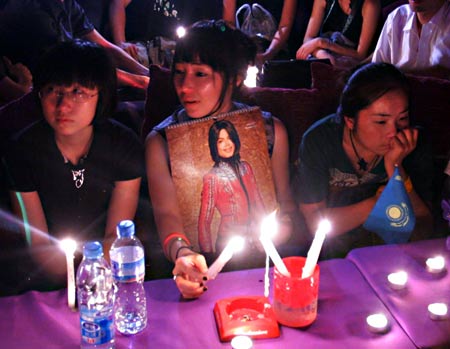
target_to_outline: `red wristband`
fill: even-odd
[[[184,234],[178,233],[170,233],[164,240],[163,245],[163,249],[164,253],[169,257],[170,260],[170,254],[169,256],[170,251],[167,250],[167,248],[171,240],[177,238],[186,242],[188,244],[186,245],[191,245],[190,241],[189,240]]]

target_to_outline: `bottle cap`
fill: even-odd
[[[117,227],[117,233],[118,237],[130,237],[134,236],[135,232],[135,227],[133,221],[129,220],[124,220],[120,222],[119,223]]]
[[[83,254],[86,258],[93,259],[103,256],[103,249],[101,243],[97,241],[92,241],[84,244],[83,249]]]

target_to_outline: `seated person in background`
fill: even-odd
[[[256,63],[259,67],[266,61],[276,59],[277,55],[284,49],[286,49],[293,25],[296,13],[297,5],[297,0],[278,0],[262,1],[264,0],[255,1],[260,4],[272,14],[278,23],[278,27],[276,32],[268,47],[264,51],[257,54],[256,59]],[[227,0],[223,0],[223,19],[234,26],[236,25],[236,11],[245,3],[254,3],[251,1]]]
[[[39,120],[23,130],[15,137],[6,155],[6,169],[10,182],[10,191],[14,212],[24,223],[23,227],[33,259],[55,285],[62,285],[66,273],[65,258],[58,245],[58,239],[70,236],[80,243],[89,240],[103,240],[104,251],[108,251],[116,236],[115,231],[117,223],[124,219],[133,219],[136,211],[140,182],[144,170],[142,144],[134,133],[120,124],[107,118],[114,108],[116,96],[116,79],[113,63],[104,49],[93,43],[75,40],[58,44],[43,55],[36,69],[34,87],[38,91],[44,119]]]
[[[177,27],[182,25],[186,26],[191,24],[198,20],[202,19],[217,18],[217,12],[218,0],[173,0],[169,1],[145,0],[111,0],[109,10],[109,24],[112,40],[117,45],[123,49],[134,58],[138,60],[139,55],[137,42],[146,42],[157,37],[162,37],[174,41]]]
[[[62,1],[52,0],[36,0],[32,1],[16,0],[4,0],[0,5],[0,55],[7,56],[13,62],[20,62],[28,67],[32,73],[39,57],[46,49],[59,42],[72,40],[78,38],[94,42],[108,50],[111,54],[116,64],[121,69],[117,70],[118,81],[121,86],[129,86],[146,90],[149,82],[148,69],[140,64],[118,47],[105,39],[94,27],[86,16],[83,10],[75,0],[66,0]]]
[[[170,170],[170,162],[165,134],[165,128],[171,125],[244,108],[245,105],[233,102],[232,97],[237,88],[242,85],[248,65],[254,63],[256,47],[252,40],[242,32],[229,26],[223,20],[199,22],[190,27],[185,37],[177,40],[173,69],[173,82],[180,101],[184,109],[179,110],[162,122],[146,138],[146,163],[150,198],[153,205],[155,220],[167,258],[176,264],[173,270],[178,288],[184,297],[189,298],[199,297],[205,290],[202,281],[206,277],[207,267],[204,256],[189,249],[187,239],[177,237],[169,238],[174,231],[183,236],[183,223]],[[269,113],[263,113],[277,199],[280,206],[281,218],[290,213],[295,212],[295,205],[292,199],[289,184],[288,157],[288,142],[286,129],[280,121]],[[276,243],[286,242],[290,236],[291,230],[287,221],[278,234]]]
[[[367,57],[373,39],[375,34],[380,13],[380,0],[314,0],[313,8],[303,43],[297,51],[296,56],[297,59],[307,59],[311,57],[322,59],[329,59],[333,65],[342,66],[353,66],[360,62]]]
[[[449,228],[450,226],[450,159],[445,169],[445,177],[442,194],[442,202],[441,204],[443,212],[443,217],[448,223]]]
[[[393,64],[402,71],[450,79],[450,2],[446,0],[428,0],[416,1],[410,0],[408,4],[398,7],[387,18],[372,57],[372,62],[385,62]]]
[[[31,73],[27,67],[20,63],[13,64],[7,57],[0,57],[0,106],[18,98],[31,91],[32,85],[32,77]]]
[[[329,258],[343,257],[353,248],[380,243],[381,239],[361,227],[369,215],[377,200],[377,190],[392,176],[396,164],[403,179],[412,183],[408,193],[416,218],[416,227],[411,239],[423,238],[432,231],[430,210],[426,205],[431,202],[432,170],[433,166],[431,150],[425,146],[423,138],[411,124],[408,112],[408,99],[409,89],[407,81],[403,74],[392,65],[383,63],[376,64],[372,63],[361,67],[353,73],[344,87],[337,112],[315,123],[303,136],[299,151],[298,190],[299,209],[305,218],[310,231],[315,231],[321,218],[326,216],[332,223],[332,233],[326,240],[324,255]],[[424,225],[423,235],[419,225]]]

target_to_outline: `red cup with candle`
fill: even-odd
[[[302,270],[306,260],[304,257],[288,257],[283,260],[291,276],[282,275],[275,266],[274,271],[274,294],[273,309],[277,320],[280,324],[291,327],[304,327],[309,325],[315,321],[317,315],[318,293],[320,268],[317,264],[311,277],[302,278]]]

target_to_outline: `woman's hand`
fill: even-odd
[[[403,159],[408,155],[416,148],[418,136],[418,130],[414,128],[405,128],[407,129],[400,130],[392,140],[391,139],[390,149],[384,156],[385,167],[388,174],[390,176],[392,175],[395,165],[401,166]]]
[[[311,55],[318,49],[322,47],[320,46],[321,38],[315,38],[310,40],[305,43],[297,50],[296,55],[296,59],[300,59],[305,60]]]
[[[208,280],[206,275],[208,268],[204,256],[191,251],[189,254],[182,255],[176,260],[174,269],[173,270],[174,279],[180,292],[184,298],[190,299],[197,298],[203,294],[207,289],[204,282]]]

